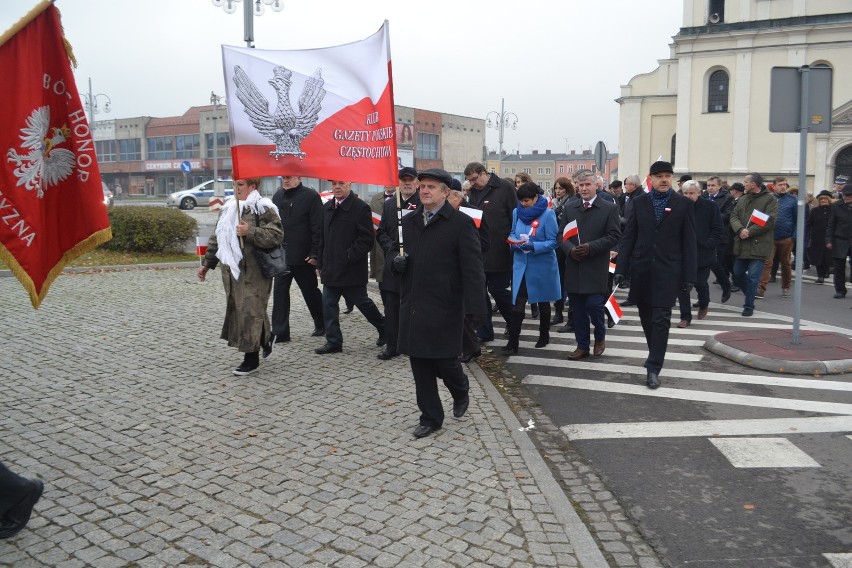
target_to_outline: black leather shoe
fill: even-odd
[[[840,299],[845,298],[846,294],[845,292],[838,292],[834,294],[833,298],[836,299]]]
[[[13,536],[22,530],[27,524],[31,516],[33,508],[42,495],[44,489],[44,485],[42,481],[38,479],[29,479],[30,488],[19,502],[9,509],[0,519],[0,539],[4,539]]]
[[[554,326],[560,324],[564,322],[564,317],[562,313],[561,312],[557,312],[552,318],[549,325]]]
[[[464,396],[466,397],[462,400],[454,403],[453,410],[453,414],[454,418],[459,419],[463,417],[468,409],[469,405],[469,396]]]
[[[416,438],[421,438],[429,436],[432,433],[440,429],[440,428],[432,425],[424,424],[420,424],[413,432],[413,436]]]
[[[346,306],[342,313],[346,314],[350,314],[354,310],[354,306]]]
[[[259,365],[255,363],[251,363],[244,360],[238,367],[233,370],[233,374],[239,376],[245,376],[250,374],[258,369]]]
[[[626,301],[620,303],[620,306],[625,307],[629,307],[637,305],[633,302],[628,300],[624,300]]]
[[[647,373],[647,386],[651,389],[657,389],[660,385],[660,381],[657,373],[649,371]]]
[[[473,359],[481,356],[481,350],[480,350],[468,355],[463,355],[459,357],[459,361],[463,363],[468,363],[473,360]]]
[[[384,332],[380,332],[378,337],[376,341],[376,345],[381,347],[385,345],[386,343]]]
[[[571,322],[568,322],[557,330],[556,329],[557,333],[573,333],[573,326]]]
[[[694,302],[692,305],[692,307],[699,307],[699,302]]]
[[[322,327],[316,327],[311,334],[312,337],[317,337],[326,335],[325,334],[325,329]]]
[[[721,298],[721,303],[725,303],[730,299],[731,295],[731,290],[729,289],[725,291],[723,291]]]
[[[336,346],[329,343],[325,343],[322,347],[315,349],[315,353],[322,355],[326,354],[342,352],[342,346]]]
[[[270,357],[276,337],[274,334],[269,336],[268,340],[262,345],[262,355],[263,359]]]
[[[377,355],[377,358],[381,360],[388,360],[398,356],[399,354],[395,350],[387,349]]]

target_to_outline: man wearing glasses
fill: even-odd
[[[513,253],[505,243],[512,229],[512,212],[516,209],[518,202],[515,189],[510,182],[487,172],[483,163],[472,162],[467,165],[464,171],[465,178],[470,184],[468,202],[483,210],[483,225],[487,224],[490,246],[483,259],[487,291],[493,298],[498,310],[508,326],[513,306],[511,281],[513,262]],[[480,340],[484,342],[494,341],[493,325],[489,314],[483,327],[479,332]]]

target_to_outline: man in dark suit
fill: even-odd
[[[282,187],[272,196],[272,201],[278,208],[284,232],[284,242],[287,247],[287,260],[290,272],[274,279],[272,316],[271,321],[271,335],[263,349],[264,357],[268,357],[274,344],[290,341],[289,313],[290,309],[290,285],[295,280],[301,292],[314,323],[314,329],[311,335],[316,337],[324,335],[322,296],[317,283],[316,267],[322,231],[322,202],[320,196],[314,189],[303,186],[299,176],[286,176],[282,178]]]
[[[610,292],[608,281],[610,252],[617,244],[621,235],[618,208],[614,203],[602,199],[596,194],[595,179],[591,172],[583,172],[576,177],[579,198],[565,204],[559,231],[560,240],[567,224],[577,221],[577,234],[561,241],[560,247],[565,254],[564,289],[568,296],[573,313],[573,324],[577,348],[567,357],[572,360],[588,357],[590,352],[590,323],[594,328],[594,356],[602,355],[605,349],[606,324],[604,304]]]
[[[318,354],[328,354],[342,351],[343,338],[339,322],[339,301],[342,295],[348,304],[354,304],[380,334],[376,345],[384,345],[384,318],[367,294],[366,288],[368,280],[368,255],[375,239],[370,207],[352,192],[350,181],[331,180],[333,196],[323,207],[323,228],[318,267],[323,285],[322,298],[326,344],[314,351]]]
[[[419,173],[421,205],[411,214],[401,219],[405,254],[397,256],[392,262],[394,272],[402,275],[399,351],[409,356],[416,389],[417,404],[421,413],[418,426],[412,434],[420,439],[443,427],[444,412],[437,386],[437,377],[441,378],[452,395],[454,418],[463,418],[469,404],[469,385],[458,358],[461,349],[464,317],[469,314],[484,318],[486,307],[482,292],[485,286],[480,240],[472,219],[452,207],[447,201],[452,178],[445,170],[431,169]]]
[[[417,171],[410,167],[403,167],[399,174],[400,184],[398,191],[400,199],[399,207],[395,196],[384,201],[381,219],[376,238],[383,252],[383,272],[380,286],[384,308],[386,345],[384,351],[376,355],[379,360],[390,359],[398,355],[397,343],[398,339],[401,278],[391,272],[392,259],[398,256],[400,248],[399,239],[399,231],[402,217],[413,212],[420,203],[418,193]]]
[[[629,299],[637,305],[649,352],[645,364],[648,387],[654,389],[660,387],[659,374],[664,362],[668,339],[672,307],[681,291],[689,292],[693,288],[697,271],[697,254],[693,203],[672,189],[673,168],[669,162],[657,161],[652,164],[649,173],[654,190],[636,197],[620,244],[614,279],[615,285],[620,285],[628,274],[631,282]]]
[[[723,227],[722,238],[717,247],[716,261],[710,269],[716,278],[722,289],[721,303],[726,303],[730,298],[732,292],[731,287],[730,272],[727,267],[726,259],[727,251],[732,249],[732,236],[729,223],[730,217],[735,205],[735,201],[728,190],[724,186],[720,176],[711,176],[707,181],[707,198],[715,204],[719,210]]]
[[[512,183],[486,171],[485,167],[482,163],[472,162],[465,167],[464,174],[470,185],[468,196],[469,203],[483,210],[483,220],[488,227],[490,247],[483,258],[487,290],[493,298],[498,310],[508,326],[513,308],[511,282],[513,266],[513,253],[505,243],[512,227],[512,214],[518,203],[516,192]],[[483,328],[479,331],[481,340],[485,342],[494,340],[493,326],[490,313]]]
[[[698,297],[698,308],[697,318],[700,320],[707,316],[709,301],[709,287],[708,280],[711,267],[716,263],[717,250],[724,230],[719,209],[708,199],[702,198],[700,185],[694,180],[687,180],[681,185],[682,194],[693,202],[695,222],[695,228],[697,252],[697,275],[695,283],[695,287]],[[687,328],[691,323],[692,319],[690,294],[682,290],[678,297],[679,302],[681,318],[678,328]]]

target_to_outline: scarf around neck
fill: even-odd
[[[242,213],[237,211],[237,198],[232,198],[223,205],[215,231],[218,247],[216,256],[221,262],[229,267],[235,280],[239,280],[240,272],[239,264],[243,257],[243,252],[240,246],[238,237],[236,233],[236,228]],[[239,202],[242,210],[248,209],[255,214],[260,215],[264,214],[267,209],[272,209],[279,215],[277,206],[269,199],[263,197],[254,189],[243,202]]]
[[[534,205],[528,208],[524,208],[520,201],[517,206],[517,219],[521,221],[526,225],[530,225],[532,221],[543,215],[547,208],[547,199],[540,195],[539,194],[538,199]]]

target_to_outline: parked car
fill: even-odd
[[[198,206],[208,206],[210,198],[214,197],[214,180],[209,180],[189,189],[184,190],[172,193],[167,197],[166,206],[174,206],[184,210],[191,210]],[[225,198],[233,196],[233,180],[220,180],[224,185],[224,194]]]
[[[113,205],[114,199],[112,192],[109,189],[105,182],[102,182],[103,197],[103,201],[105,206],[109,207]]]

